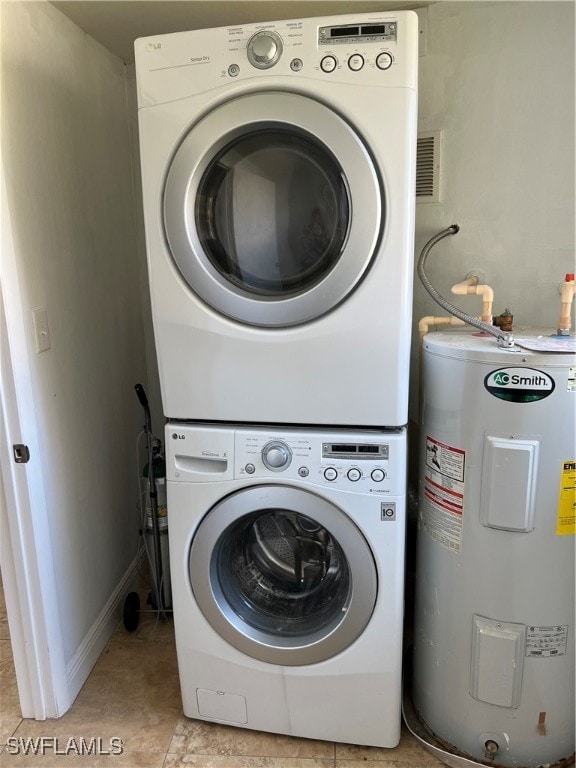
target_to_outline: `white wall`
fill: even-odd
[[[54,555],[64,651],[70,678],[91,654],[87,646],[114,593],[135,558],[138,542],[137,494],[135,441],[144,419],[133,388],[136,382],[147,384],[134,213],[125,70],[123,63],[88,37],[49,3],[2,3],[2,151],[25,316],[29,318],[27,342],[32,362],[35,408],[41,442],[41,458]],[[39,354],[35,353],[31,310],[39,306],[47,309],[52,348]]]
[[[431,251],[426,270],[437,290],[455,304],[475,315],[481,313],[480,297],[453,297],[449,288],[473,269],[481,269],[495,292],[494,314],[510,308],[517,324],[555,328],[560,309],[558,287],[567,272],[574,272],[574,189],[574,4],[569,2],[440,2],[428,7],[428,53],[419,60],[419,130],[443,130],[443,198],[440,204],[418,204],[416,218],[416,259],[428,237],[455,222],[461,226],[459,234],[441,242]],[[414,327],[421,316],[445,314],[414,277]],[[411,408],[412,418],[417,416],[417,337],[414,333]]]
[[[154,336],[149,282],[148,277],[146,244],[143,211],[141,171],[139,141],[137,91],[135,66],[133,63],[126,65],[127,93],[130,135],[132,152],[134,200],[138,258],[142,265],[140,286],[144,327],[146,357],[148,376],[147,394],[152,418],[152,430],[155,436],[163,440],[163,432],[165,421],[163,410]]]

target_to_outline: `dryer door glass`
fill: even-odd
[[[283,92],[261,92],[242,96],[221,104],[194,123],[177,148],[167,169],[162,204],[162,221],[168,252],[189,290],[217,312],[244,324],[268,327],[280,327],[298,325],[328,313],[348,297],[360,283],[376,257],[385,229],[384,184],[370,149],[347,121],[319,101],[300,95]]]
[[[283,486],[262,485],[246,489],[227,496],[206,515],[195,534],[190,551],[190,582],[196,601],[209,623],[229,643],[252,657],[278,664],[308,664],[329,658],[348,646],[362,633],[372,614],[377,594],[376,568],[370,548],[359,530],[346,514],[332,503],[304,490]]]
[[[195,221],[201,244],[211,263],[226,280],[250,293],[264,296],[291,295],[311,288],[329,273],[341,256],[348,231],[349,217],[348,191],[341,168],[324,147],[311,137],[300,136],[288,131],[271,130],[254,132],[236,140],[222,150],[207,169],[200,183],[196,200]]]

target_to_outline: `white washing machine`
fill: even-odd
[[[228,427],[171,423],[166,426],[168,504],[170,511],[170,551],[176,643],[185,716],[253,729],[325,740],[388,747],[397,745],[400,735],[401,656],[403,611],[406,431],[333,431]]]
[[[417,101],[417,16],[412,12],[376,13],[233,26],[144,38],[135,42],[144,209],[153,318],[165,416],[176,420],[333,425],[398,426],[407,422],[408,380],[412,296],[414,192]]]

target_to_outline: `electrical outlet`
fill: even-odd
[[[48,324],[47,311],[45,308],[39,308],[32,311],[34,330],[34,335],[37,354],[50,349],[50,337]]]

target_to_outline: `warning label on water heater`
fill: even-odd
[[[576,533],[576,460],[567,460],[562,462],[562,466],[557,519],[557,527],[556,531],[557,535],[572,535]]]
[[[444,546],[455,552],[460,552],[462,541],[462,530],[464,495],[465,463],[465,451],[445,444],[427,435],[426,442],[426,455],[424,477],[423,523],[428,534]]]

